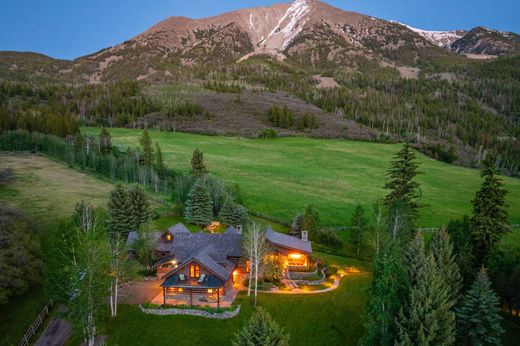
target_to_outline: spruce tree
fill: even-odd
[[[353,241],[355,246],[357,255],[359,256],[361,247],[363,243],[365,232],[367,228],[367,220],[364,214],[364,210],[362,206],[358,204],[356,207],[351,220]]]
[[[207,173],[207,170],[205,166],[204,161],[203,153],[198,149],[196,149],[193,153],[193,155],[191,161],[192,168],[192,172],[194,175],[201,176]]]
[[[213,213],[213,208],[210,193],[208,188],[204,182],[203,179],[199,179],[192,187],[190,191],[186,202],[186,206],[185,215],[188,222],[193,224],[200,225],[204,226],[210,224],[212,219]]]
[[[258,307],[244,328],[236,333],[233,341],[232,342],[233,346],[285,346],[289,345],[290,335],[285,332],[283,328],[271,318],[270,314],[261,307]]]
[[[302,231],[309,231],[309,239],[312,240],[316,239],[319,227],[319,214],[313,205],[309,205],[306,209],[303,216],[302,223]]]
[[[131,212],[129,216],[130,224],[130,230],[134,231],[138,231],[141,227],[141,226],[150,221],[151,217],[150,204],[147,196],[143,189],[142,189],[137,185],[128,191],[128,196],[131,207]]]
[[[164,178],[166,174],[166,170],[162,153],[160,146],[158,142],[156,142],[155,145],[156,156],[155,157],[155,170],[157,174],[160,178]]]
[[[234,218],[234,212],[235,204],[231,197],[227,197],[229,198],[226,198],[222,207],[219,213],[219,216],[222,222],[227,225],[236,226],[236,224]]]
[[[107,207],[108,215],[107,224],[109,232],[113,234],[119,233],[124,239],[128,235],[129,231],[133,231],[132,226],[131,213],[132,215],[132,207],[126,190],[121,184],[117,184],[114,190],[111,191]]]
[[[395,318],[402,304],[404,294],[406,291],[406,273],[401,258],[401,248],[399,243],[394,240],[389,240],[380,250],[375,256],[373,264],[373,276],[369,291],[371,297],[365,308],[367,316],[365,325],[367,332],[365,336],[360,342],[361,345],[371,346],[374,345],[394,345],[397,335],[397,328],[395,322]]]
[[[494,164],[495,159],[490,154],[484,161],[481,176],[484,180],[480,189],[476,194],[475,198],[472,202],[473,206],[473,214],[470,220],[471,235],[474,253],[476,261],[476,268],[481,267],[486,261],[491,249],[500,239],[502,235],[509,231],[509,219],[505,199],[507,192],[503,186],[502,180],[497,177],[498,172]]]
[[[453,345],[455,341],[455,314],[453,310],[453,302],[450,298],[449,293],[450,287],[445,282],[433,256],[425,254],[422,236],[418,233],[406,253],[407,268],[410,285],[409,295],[404,304],[397,319],[399,335],[396,345]]]
[[[490,281],[484,268],[482,268],[470,289],[464,297],[461,307],[457,311],[458,327],[459,337],[462,344],[469,345],[501,345],[501,335],[504,331],[500,322],[502,318],[500,314],[499,299],[491,287]]]
[[[387,174],[388,181],[385,185],[384,188],[390,191],[385,200],[386,205],[390,208],[398,202],[402,202],[410,212],[413,219],[416,219],[418,216],[420,205],[417,200],[420,196],[420,184],[413,179],[419,174],[418,169],[419,165],[417,162],[415,154],[408,143],[405,143],[402,149],[397,154],[392,162]]]
[[[101,132],[99,136],[99,151],[103,154],[107,154],[112,152],[112,148],[111,137],[110,133],[105,129],[107,128],[102,128]]]
[[[450,298],[454,306],[459,298],[459,296],[462,286],[462,280],[459,268],[456,262],[456,259],[450,238],[445,228],[441,228],[438,234],[434,236],[430,245],[431,252],[434,258],[440,272],[440,274],[444,279],[449,288],[448,290]]]
[[[140,159],[141,159],[141,164],[144,166],[151,167],[153,162],[153,154],[152,141],[149,132],[145,129],[142,134],[142,136],[140,140],[140,144],[143,152]]]

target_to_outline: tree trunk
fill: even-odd
[[[252,277],[253,273],[253,256],[251,256],[249,260],[249,277],[248,292],[247,296],[249,297],[251,294]]]

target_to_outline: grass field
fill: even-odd
[[[349,275],[343,278],[340,286],[336,291],[312,296],[287,296],[260,294],[259,301],[291,335],[291,345],[356,345],[363,332],[363,307],[367,298],[366,289],[370,281],[370,266],[367,262],[345,257],[315,253],[329,263],[341,266],[354,265],[366,272]],[[110,183],[81,173],[62,164],[40,156],[2,156],[0,168],[11,167],[15,170],[16,180],[6,189],[0,189],[0,198],[25,209],[39,219],[53,222],[70,215],[76,202],[82,198],[91,200],[97,205],[103,206],[112,187]],[[238,299],[243,309],[238,318],[222,321],[192,317],[144,315],[136,306],[121,306],[119,316],[115,319],[107,319],[100,333],[108,336],[108,345],[161,345],[167,342],[182,345],[208,344],[215,345],[228,345],[235,331],[242,327],[252,312],[252,305],[242,294]],[[33,287],[30,294],[1,307],[4,313],[0,314],[0,344],[15,344],[46,301],[46,297],[41,287]],[[507,331],[503,344],[514,345],[520,334],[520,328],[516,321],[508,318],[504,324]],[[164,218],[157,219],[156,224],[162,228],[183,221],[179,218]],[[515,232],[503,238],[510,244],[520,244],[520,232]],[[277,229],[284,231],[283,226],[277,225]],[[194,232],[198,229],[190,226]],[[260,218],[255,221],[264,222]]]
[[[393,145],[352,141],[313,139],[299,137],[255,140],[232,137],[217,137],[180,133],[151,131],[152,138],[160,143],[166,163],[169,167],[187,172],[190,168],[190,161],[193,150],[197,147],[204,152],[207,169],[229,182],[238,183],[245,194],[247,208],[288,221],[309,204],[313,204],[318,208],[324,225],[347,225],[356,202],[369,207],[376,199],[384,196],[385,174],[393,155],[400,149],[400,145]],[[420,226],[425,227],[438,226],[452,219],[471,212],[471,201],[480,186],[479,171],[439,162],[419,154],[422,174],[418,177],[422,191],[422,203],[426,205],[421,211]],[[514,223],[520,223],[520,180],[504,177],[504,181],[509,192],[508,199],[511,218]],[[110,128],[113,143],[122,147],[138,146],[141,130]],[[99,134],[98,128],[83,128],[83,132],[89,134]]]

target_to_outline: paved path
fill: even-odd
[[[65,345],[72,331],[71,323],[62,319],[53,319],[49,324],[43,333],[38,340],[35,345],[38,346],[60,346]]]
[[[269,291],[257,291],[261,293],[276,294],[298,294],[296,295],[305,294],[316,294],[323,293],[335,290],[339,285],[339,278],[335,278],[334,282],[332,286],[325,289],[319,290],[309,291],[305,291],[301,289],[294,289],[290,291],[284,291],[273,289]]]
[[[137,281],[133,281],[121,287],[119,291],[119,300],[121,303],[132,304],[143,304],[151,301],[152,299],[160,294],[162,295],[162,289],[160,286],[161,281],[153,280],[141,280]]]

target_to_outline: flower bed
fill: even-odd
[[[148,314],[163,315],[186,315],[197,316],[216,319],[226,319],[236,317],[240,311],[240,305],[237,306],[233,305],[228,308],[214,308],[202,306],[195,306],[179,305],[175,306],[167,305],[156,305],[147,303],[140,306],[141,311]]]

